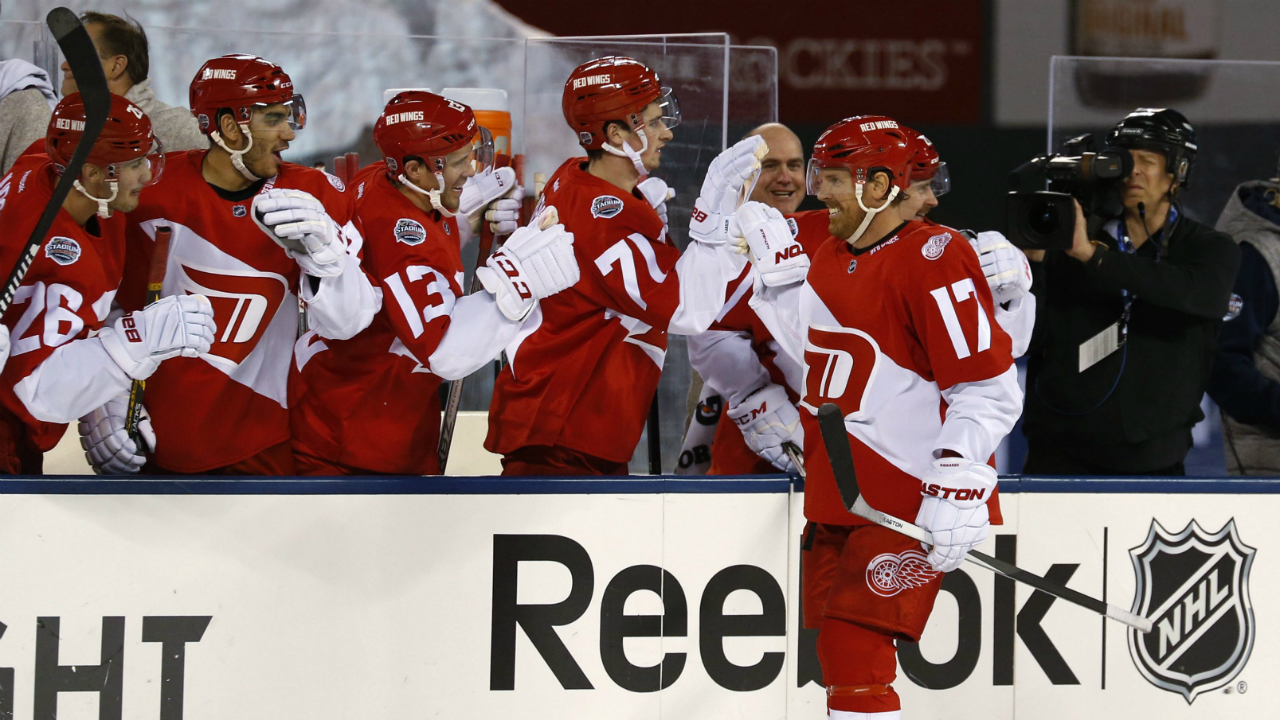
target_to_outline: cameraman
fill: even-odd
[[[1029,446],[1023,473],[1057,475],[1185,475],[1183,461],[1192,444],[1191,429],[1203,416],[1200,408],[1216,349],[1216,341],[1239,264],[1240,251],[1230,237],[1180,214],[1176,195],[1186,188],[1196,151],[1194,129],[1179,112],[1169,109],[1138,109],[1109,132],[1106,144],[1130,151],[1134,169],[1119,187],[1124,216],[1104,221],[1096,239],[1089,239],[1084,214],[1077,202],[1073,246],[1065,251],[1026,251],[1033,267],[1033,289],[1039,308],[1029,357],[1024,427]]]

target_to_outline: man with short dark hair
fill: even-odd
[[[111,92],[125,97],[147,113],[165,152],[208,148],[208,141],[195,118],[187,108],[171,106],[159,101],[150,87],[148,41],[144,30],[136,21],[109,14],[90,11],[81,14],[81,20],[95,45]],[[64,96],[79,91],[68,64],[64,61],[60,67],[64,74],[61,91]]]

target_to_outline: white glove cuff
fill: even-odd
[[[119,327],[127,321],[132,322],[135,315],[130,313],[117,320],[116,327],[102,327],[97,337],[108,354],[129,377],[136,380],[146,380],[158,367],[158,363],[147,354],[140,358],[134,358],[126,344],[132,342],[142,344],[141,340],[131,340],[127,338],[126,331]]]

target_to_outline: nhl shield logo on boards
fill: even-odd
[[[1194,519],[1181,531],[1171,535],[1154,518],[1144,544],[1129,550],[1136,574],[1136,589],[1133,612],[1152,621],[1153,631],[1144,634],[1132,628],[1128,632],[1129,653],[1140,673],[1156,687],[1182,695],[1190,705],[1198,695],[1228,685],[1246,665],[1254,645],[1256,627],[1247,584],[1256,549],[1242,543],[1233,519],[1215,533],[1206,533]]]
[[[622,211],[624,206],[622,200],[618,197],[606,195],[595,198],[592,202],[591,207],[592,217],[606,219],[614,217]]]

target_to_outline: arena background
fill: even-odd
[[[272,31],[271,42],[306,66],[289,71],[308,80],[304,95],[342,97],[341,110],[314,119],[326,133],[302,133],[289,158],[304,163],[356,149],[367,162],[375,155],[369,134],[384,89],[376,78],[411,67],[435,86],[484,86],[486,78],[510,69],[503,58],[475,51],[490,39],[659,33],[728,32],[734,43],[777,47],[778,119],[794,128],[807,147],[832,120],[868,112],[888,114],[929,134],[951,168],[954,189],[933,217],[956,228],[1003,228],[1005,178],[1010,168],[1047,149],[1050,100],[1049,64],[1052,56],[1128,56],[1262,61],[1279,61],[1280,4],[1267,0],[963,0],[852,4],[833,0],[745,4],[728,0],[710,0],[678,6],[646,5],[611,12],[592,2],[501,0],[225,0],[212,4],[175,0],[108,1],[71,4],[72,9],[129,13],[152,33],[153,77],[158,98],[173,104],[185,104],[187,78],[164,72],[165,55],[181,43],[189,53],[231,47],[236,36]],[[1280,147],[1280,126],[1274,117],[1200,125],[1202,154],[1186,201],[1191,217],[1212,223],[1232,187],[1242,180],[1274,175]],[[674,470],[684,418],[682,399],[689,373],[682,340],[673,337],[661,391],[664,472]],[[1196,429],[1196,447],[1186,462],[1189,474],[1218,475],[1224,473],[1217,409],[1206,399],[1206,421]],[[1086,101],[1117,119],[1131,108],[1114,97],[1132,97],[1132,83],[1103,75],[1089,85],[1100,92]],[[1191,77],[1174,79],[1144,105],[1193,103],[1206,89]],[[0,21],[39,21],[58,0],[11,1],[0,6]],[[0,36],[0,57],[30,57],[31,37],[10,24]],[[464,397],[464,410],[485,411],[492,381],[479,372]],[[1025,445],[1017,430],[998,454],[1002,472],[1019,469]],[[372,35],[366,46],[343,44],[338,52],[325,52],[326,34]],[[412,36],[442,36],[478,42],[448,47]],[[644,470],[643,454],[638,451],[632,470]]]

